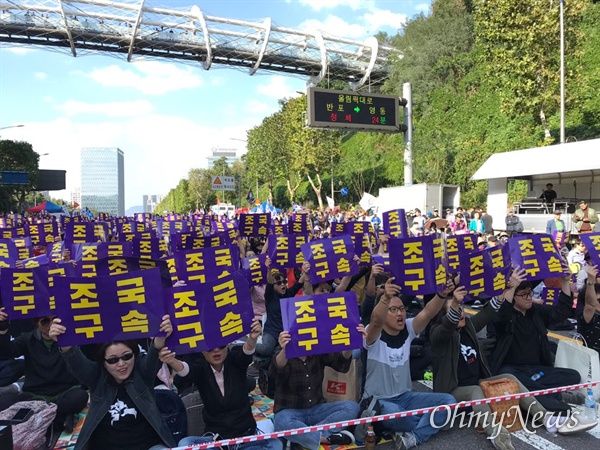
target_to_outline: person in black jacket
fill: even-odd
[[[529,391],[560,387],[580,383],[581,378],[578,372],[572,369],[553,367],[553,359],[547,335],[548,327],[564,320],[570,316],[573,302],[569,284],[569,276],[564,276],[562,282],[562,289],[559,295],[558,303],[555,307],[534,303],[532,297],[532,283],[523,281],[515,290],[512,303],[508,297],[500,309],[495,323],[497,342],[491,356],[491,367],[493,374],[506,373],[513,374]],[[560,393],[535,397],[540,404],[556,415],[573,419],[570,406],[564,402]],[[586,423],[584,417],[576,416],[579,423],[565,428],[572,432],[581,431],[582,427],[596,424]]]
[[[253,320],[252,328],[247,340],[243,346],[235,346],[230,350],[225,346],[201,352],[204,357],[191,366],[175,358],[175,354],[165,347],[160,354],[160,359],[176,371],[177,376],[191,378],[198,389],[204,405],[203,418],[205,425],[205,436],[189,436],[179,441],[178,446],[187,446],[204,443],[220,438],[225,439],[247,436],[256,434],[256,424],[248,398],[248,393],[246,379],[247,368],[252,361],[257,339],[261,332],[261,326],[259,320]],[[252,448],[270,450],[280,450],[284,447],[279,439],[271,439],[239,445],[238,450],[248,450]]]
[[[57,404],[57,413],[54,422],[55,429],[60,430],[66,428],[72,431],[73,423],[73,415],[81,412],[88,402],[88,392],[82,388],[77,380],[68,370],[61,356],[56,342],[50,338],[49,331],[54,316],[35,318],[35,330],[22,334],[12,341],[8,332],[8,320],[4,308],[0,308],[0,356],[13,358],[21,356],[25,357],[25,380],[21,392],[4,392],[0,398],[0,411],[5,409],[17,402],[31,400],[43,400]]]

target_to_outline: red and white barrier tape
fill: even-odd
[[[232,439],[228,439],[189,446],[177,447],[172,450],[196,450],[240,444],[259,441],[268,439],[286,437],[290,436],[346,427],[413,416],[416,415],[422,415],[427,413],[452,410],[458,408],[462,408],[536,396],[552,394],[599,385],[600,381],[594,381],[592,382],[584,383],[555,388],[506,395],[478,400],[464,401],[448,405],[424,408],[376,416],[326,424],[317,426],[313,426],[258,435],[248,436]]]

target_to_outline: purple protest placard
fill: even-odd
[[[3,268],[1,273],[0,292],[7,315],[12,320],[42,317],[50,314],[50,298],[48,282],[48,265],[22,269],[10,268]]]
[[[270,214],[263,213],[265,214],[240,214],[239,226],[240,236],[245,237],[250,237],[254,236],[259,237],[264,237],[268,235],[269,231],[269,226],[271,222]]]
[[[509,239],[507,243],[510,251],[512,266],[523,268],[526,272],[525,276],[527,281],[558,277],[566,274],[564,271],[561,257],[551,236],[545,234],[537,235],[521,235]]]
[[[556,306],[558,303],[559,296],[562,289],[560,288],[550,288],[543,286],[541,294],[541,298],[545,305],[552,306]]]
[[[349,234],[345,227],[346,223],[342,222],[333,222],[331,225],[331,232],[330,234],[332,237],[345,234]]]
[[[276,235],[289,234],[288,231],[289,231],[288,224],[270,224],[270,233],[268,234]]]
[[[304,258],[300,247],[308,241],[307,236],[301,235],[289,234],[287,235],[269,235],[267,239],[268,247],[268,254],[271,260],[271,267],[277,269],[296,268],[300,268],[304,262]]]
[[[600,267],[600,233],[584,233],[579,235],[579,239],[580,238],[584,244],[590,256],[593,265]]]
[[[331,239],[322,239],[304,244],[301,249],[304,259],[311,264],[310,275],[310,280],[313,285],[323,281],[327,281],[358,273],[359,269],[357,262],[354,259],[354,245],[353,247],[351,236],[344,235]]]
[[[81,345],[119,340],[137,339],[161,335],[158,331],[162,318],[165,313],[159,268],[112,276],[88,278],[80,277],[54,277],[54,290],[56,313],[66,328],[66,332],[58,338],[59,346]]]
[[[397,284],[401,286],[403,293],[415,295],[434,293],[444,288],[446,280],[446,272],[444,264],[444,247],[441,239],[430,235],[418,237],[401,239],[390,238],[388,242],[391,271]]]
[[[389,255],[389,254],[385,253],[387,254],[375,254],[372,256],[373,260],[373,264],[379,264],[383,265],[385,270],[388,271],[390,270]]]
[[[167,312],[171,318],[173,326],[173,332],[167,340],[167,347],[178,354],[193,353],[220,347],[229,343],[249,333],[254,315],[250,293],[247,281],[242,273],[235,273],[221,279],[199,284],[189,284],[184,286],[165,289],[164,293]]]
[[[204,283],[221,277],[228,273],[232,273],[237,271],[239,267],[239,249],[236,247],[208,247],[194,250],[176,252],[174,256],[178,279],[187,282],[197,282]]]
[[[16,246],[11,239],[0,239],[0,268],[5,268],[14,267],[15,264],[19,257],[18,251]]]
[[[290,222],[288,224],[288,232],[291,234],[297,234],[306,235],[311,232],[310,219],[309,214],[303,213],[297,213],[292,215]]]
[[[49,245],[55,242],[55,240],[59,237],[58,228],[58,224],[55,222],[45,222],[43,223],[29,224],[26,226],[28,233],[32,240],[33,245]]]
[[[135,237],[131,242],[131,256],[147,259],[159,259],[169,256],[166,247],[161,239],[157,238],[144,239]]]
[[[470,253],[476,251],[476,240],[475,235],[469,234],[464,235],[455,235],[446,237],[447,269],[448,273],[455,274],[460,272],[460,261]]]
[[[356,292],[350,292],[326,294],[281,299],[281,305],[283,328],[291,334],[291,341],[286,347],[286,358],[291,358],[350,350],[362,347],[362,336],[356,329],[360,322]]]
[[[477,299],[481,296],[492,296],[499,295],[505,288],[511,268],[510,263],[510,256],[508,250],[504,245],[470,253],[461,257],[460,266],[460,284],[466,288],[467,292],[466,301]]]
[[[70,248],[74,244],[80,244],[101,241],[96,237],[95,230],[95,223],[76,223],[72,222],[65,225],[65,234],[64,239],[66,248]]]
[[[266,284],[266,280],[268,269],[265,264],[267,256],[266,254],[257,255],[241,259],[242,270],[243,270],[250,286],[254,286],[259,285]]]
[[[398,209],[396,210],[388,211],[383,213],[382,215],[383,233],[393,238],[404,238],[409,237],[408,228],[405,211],[404,209]]]

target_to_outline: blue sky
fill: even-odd
[[[87,54],[73,58],[66,49],[63,53],[32,47],[17,47],[2,43],[0,49],[0,128],[23,123],[25,127],[0,130],[1,138],[29,141],[40,155],[40,169],[67,169],[67,190],[52,193],[53,197],[70,199],[70,192],[80,186],[80,148],[87,146],[120,147],[125,153],[125,208],[141,204],[143,194],[167,194],[191,168],[206,168],[211,147],[245,149],[245,143],[231,139],[245,139],[247,130],[259,124],[263,118],[278,110],[278,100],[305,90],[306,79],[263,72],[250,77],[247,72],[216,65],[209,70],[168,60],[135,58],[128,64],[124,55]],[[211,0],[203,1],[181,0],[146,0],[146,6],[173,8],[199,6],[205,15],[257,22],[269,17],[279,26],[301,29],[318,28],[334,35],[362,41],[381,30],[394,35],[408,18],[429,10],[431,0]]]

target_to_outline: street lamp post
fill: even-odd
[[[564,0],[560,0],[560,142],[561,144],[565,143],[565,74],[564,47],[565,43],[564,22]]]

